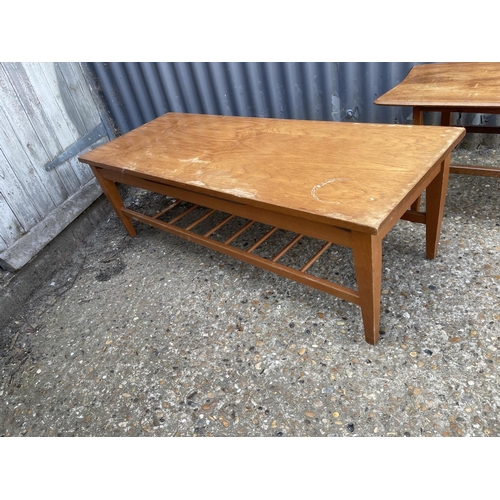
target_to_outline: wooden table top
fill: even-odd
[[[373,102],[379,105],[465,108],[468,107],[489,109],[500,108],[500,63],[440,63],[438,64],[426,64],[414,66],[402,82]]]
[[[466,133],[463,128],[348,123],[168,113],[136,129],[81,156],[80,161],[98,167],[104,167],[209,195],[325,223],[376,234],[382,223],[435,164],[446,157]]]

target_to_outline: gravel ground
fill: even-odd
[[[70,258],[32,297],[9,324],[0,329],[0,436],[499,436],[500,380],[500,179],[451,175],[438,257],[432,261],[425,258],[424,227],[401,220],[384,240],[381,329],[384,333],[376,347],[365,343],[359,307],[138,223],[138,236],[130,239],[115,216],[103,221]],[[347,285],[354,279],[350,253],[335,247],[318,262],[316,271]],[[129,193],[128,203],[147,206],[159,203],[159,197],[138,192]],[[297,255],[299,259],[312,243],[304,240]],[[461,163],[470,158],[470,153],[458,151]]]

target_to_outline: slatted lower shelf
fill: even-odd
[[[304,237],[299,234],[270,259],[252,253],[265,242],[280,228],[272,227],[245,251],[230,244],[234,241],[257,222],[249,219],[245,225],[234,232],[223,241],[218,241],[212,237],[223,228],[228,228],[228,223],[237,217],[235,215],[225,214],[224,219],[213,227],[201,234],[192,231],[213,215],[224,215],[222,212],[180,200],[175,200],[163,210],[152,216],[143,214],[125,207],[121,209],[124,215],[157,228],[233,257],[245,262],[336,296],[340,298],[359,305],[359,295],[357,291],[315,276],[306,272],[333,243],[327,242],[298,270],[278,262]],[[202,216],[191,222],[185,228],[176,225],[197,209],[203,209],[208,210]],[[189,205],[183,212],[166,221],[159,220],[175,208],[181,208],[183,204]]]

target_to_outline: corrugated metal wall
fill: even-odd
[[[373,100],[401,81],[415,63],[337,63],[333,62],[303,63],[286,62],[282,63],[194,63],[109,62],[105,63],[88,63],[120,132],[124,133],[168,111],[229,115],[300,119],[394,123],[411,123],[411,109],[375,106]]]

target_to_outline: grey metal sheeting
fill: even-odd
[[[385,62],[373,63],[351,62],[268,62],[264,63],[250,62],[174,62],[105,62],[87,64],[96,77],[99,87],[120,132],[124,133],[169,111],[195,113],[299,119],[393,123],[411,123],[411,108],[383,107],[374,105],[373,101],[401,81],[416,63],[408,62]]]

